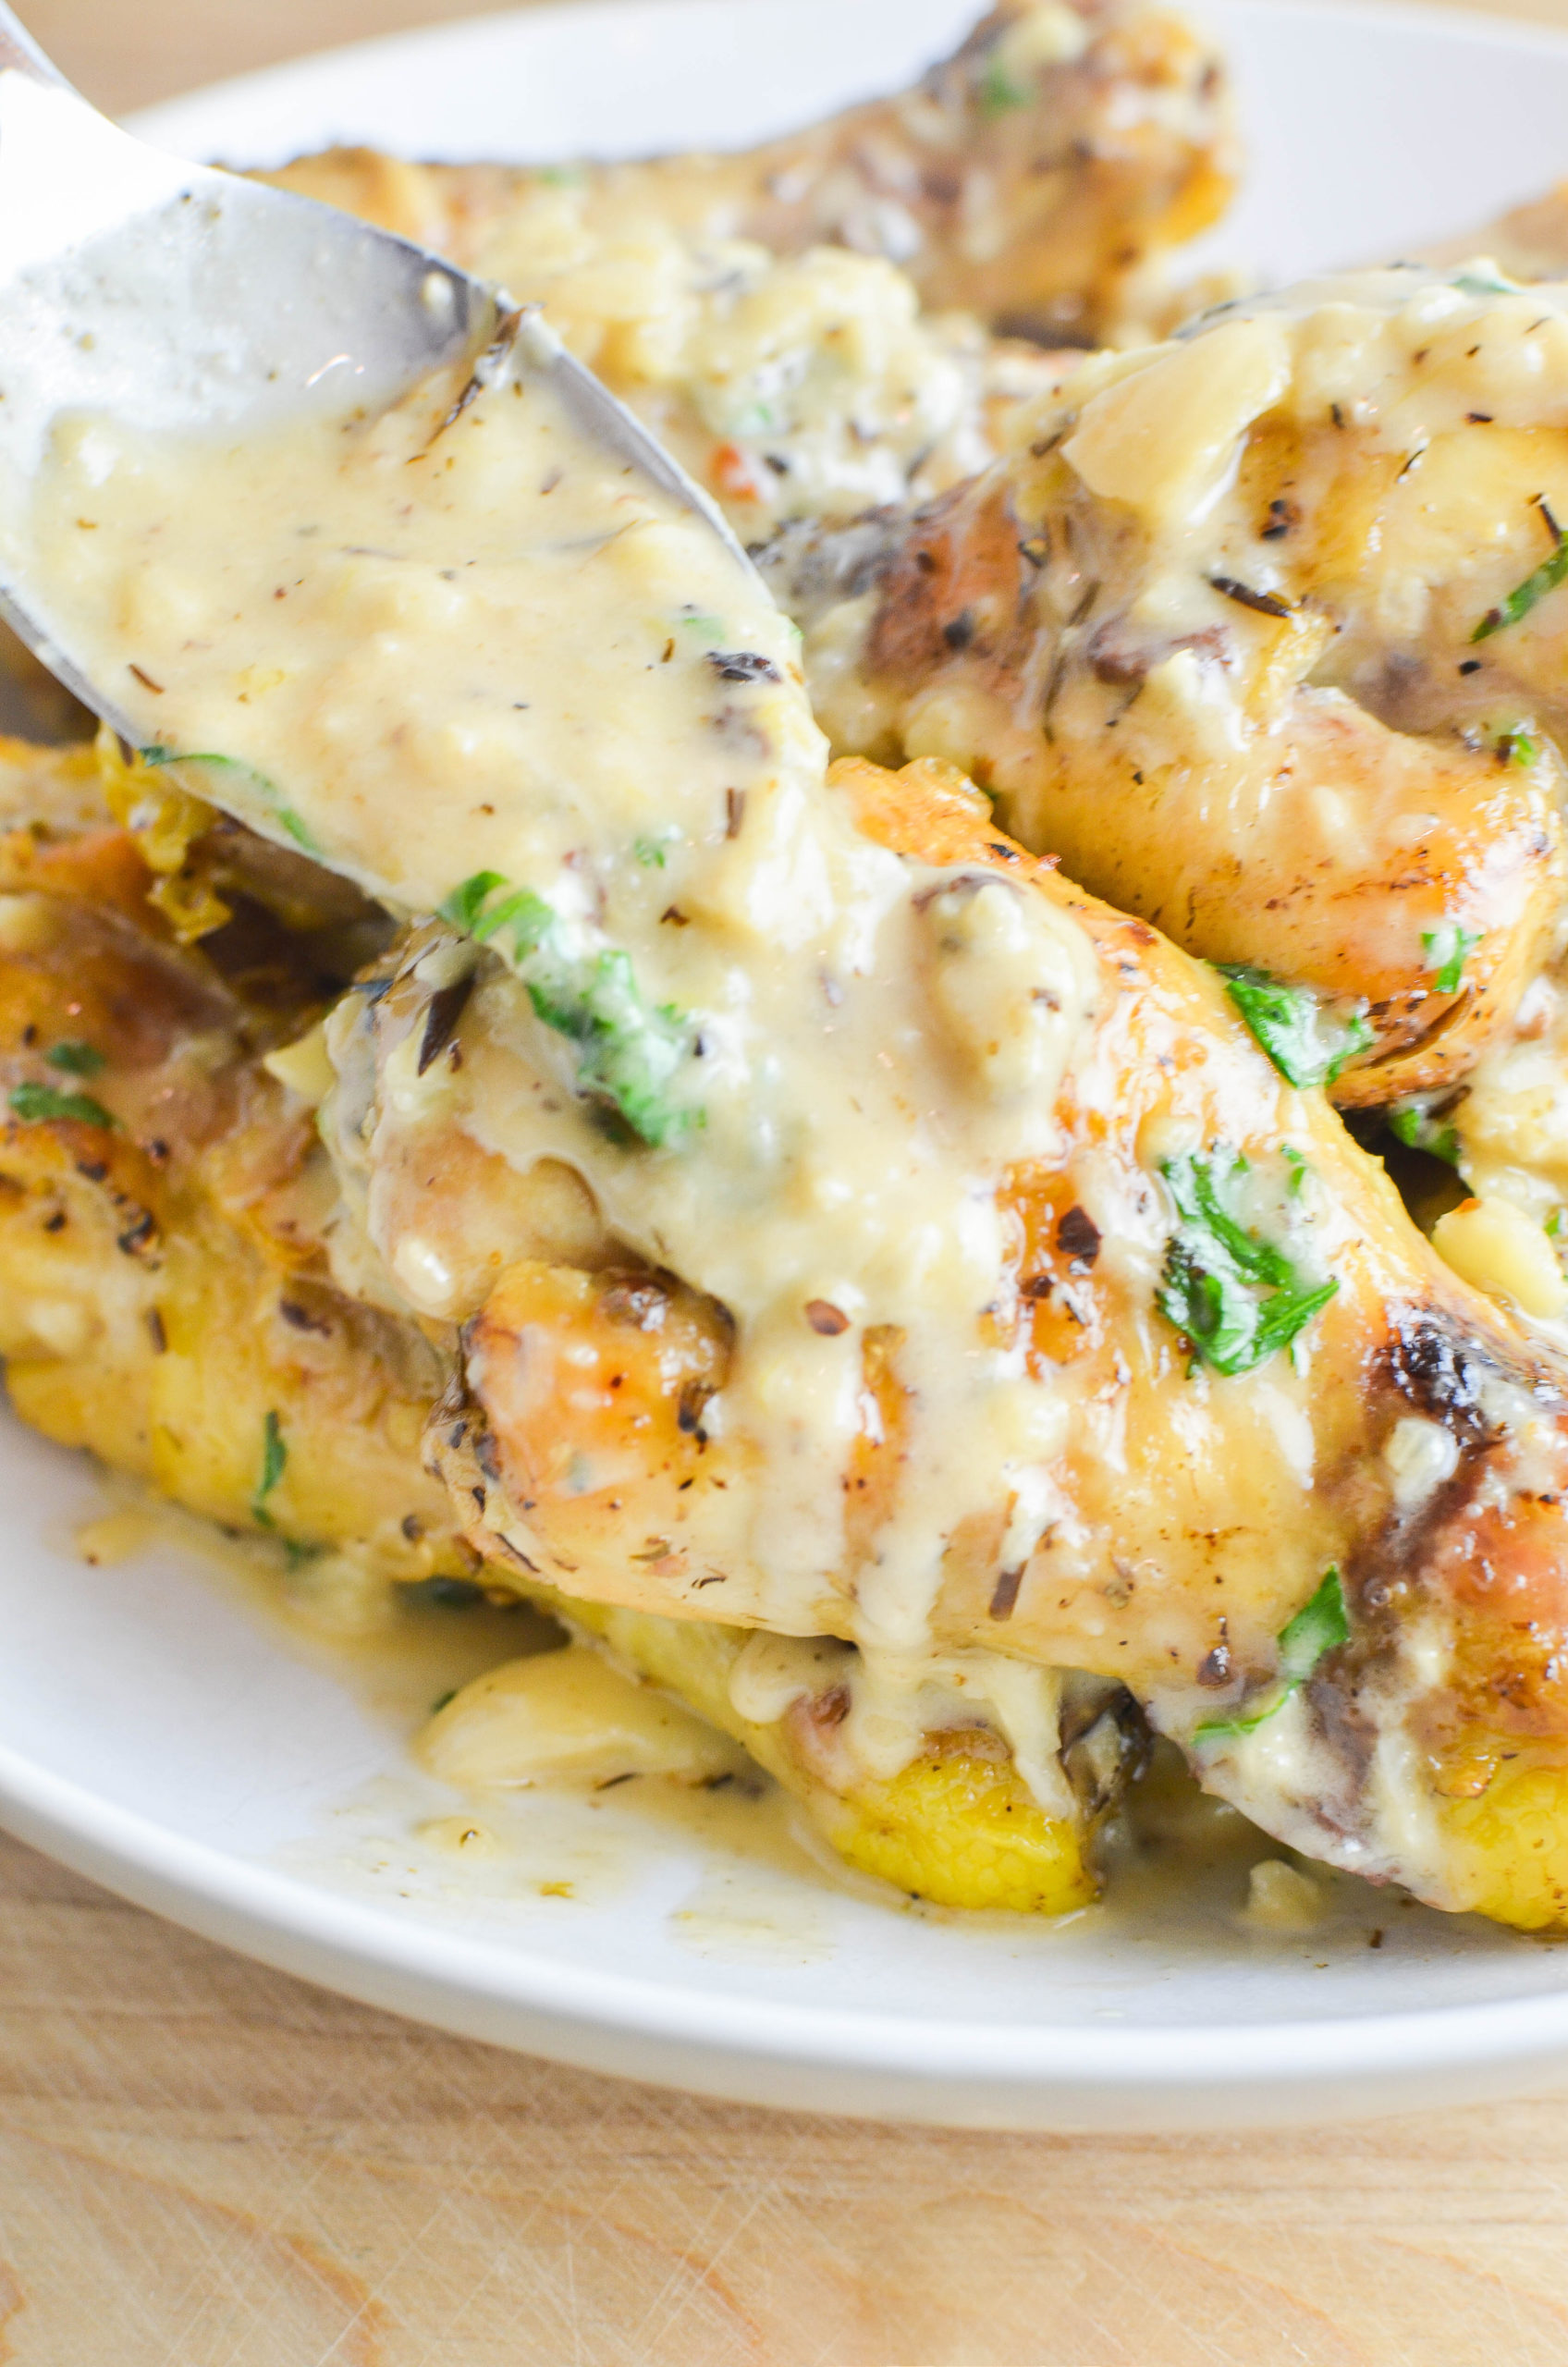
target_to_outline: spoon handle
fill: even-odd
[[[0,0],[0,71],[15,70],[40,83],[71,87],[8,6]]]

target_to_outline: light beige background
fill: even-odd
[[[249,1966],[0,1841],[0,2359],[35,2367],[1548,2367],[1568,2363],[1568,2100],[1347,2128],[1229,2140],[1024,2139],[888,2129],[729,2109],[582,2076],[432,2035]],[[472,12],[472,0],[36,0],[23,12],[65,68],[102,104],[127,107],[195,82],[369,32]],[[1568,0],[1537,0],[1528,13],[1568,22]]]

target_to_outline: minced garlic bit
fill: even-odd
[[[1532,1318],[1560,1317],[1568,1307],[1568,1281],[1555,1249],[1541,1225],[1514,1205],[1500,1197],[1471,1198],[1439,1219],[1431,1234],[1434,1246],[1454,1272],[1491,1295],[1510,1301]]]
[[[1268,1858],[1250,1869],[1246,1902],[1242,1911],[1244,1921],[1256,1928],[1284,1933],[1309,1931],[1322,1919],[1325,1903],[1323,1890],[1314,1879],[1280,1859]]]

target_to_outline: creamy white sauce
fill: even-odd
[[[1189,1732],[1225,1592],[1198,1600],[1202,1543],[1244,1493],[1256,1526],[1213,1563],[1233,1600],[1239,1686],[1300,1600],[1276,1604],[1281,1507],[1307,1521],[1341,1414],[1311,1389],[1308,1336],[1255,1383],[1193,1371],[1156,1294],[1174,1224],[1160,1163],[1248,1147],[1222,1174],[1236,1220],[1283,1245],[1305,1282],[1354,1268],[1356,1202],[1301,1166],[1340,1156],[1324,1116],[1284,1092],[1246,1041],[1144,979],[1122,1031],[1116,962],[1051,894],[896,857],[860,833],[832,791],[786,627],[760,585],[691,513],[587,448],[547,395],[500,377],[454,417],[455,384],[429,389],[383,420],[304,428],[285,445],[175,450],[92,420],[63,423],[30,529],[76,647],[163,749],[217,757],[187,777],[274,836],[310,847],[413,919],[446,906],[455,930],[423,938],[421,990],[472,988],[456,1063],[425,1060],[423,1026],[383,1046],[365,1078],[363,1005],[349,998],[325,1032],[336,1084],[324,1109],[370,1294],[445,1320],[453,1269],[435,1240],[399,1226],[385,1184],[404,1154],[459,1134],[521,1174],[551,1163],[586,1177],[610,1238],[723,1304],[737,1326],[729,1380],[702,1414],[709,1436],[743,1472],[721,1617],[806,1638],[842,1634],[862,1649],[849,1718],[859,1761],[892,1772],[919,1735],[980,1704],[1042,1801],[1062,1806],[1053,1677],[990,1653],[931,1652],[949,1548],[968,1518],[994,1524],[993,1567],[1029,1589],[1015,1650],[1110,1674],[1135,1642],[1138,1683],[1170,1731]],[[1015,1293],[1020,1242],[1000,1190],[1010,1169],[1069,1159],[1077,1204],[1099,1230],[1123,1343],[1082,1371],[1032,1368]],[[1345,1775],[1297,1695],[1216,1779],[1308,1821]],[[844,1478],[866,1421],[865,1339],[890,1331],[906,1431],[888,1512],[857,1557],[849,1544]],[[635,1080],[594,1071],[571,1011],[592,991],[614,1001],[616,1029],[643,1048]],[[1276,386],[1275,337],[1235,324],[1233,411]],[[1200,452],[1180,499],[1219,501],[1225,472]],[[1119,1113],[1149,1077],[1160,1080],[1135,1149]],[[1150,516],[1171,515],[1160,454],[1144,435]],[[792,1679],[775,1653],[755,1699]]]
[[[1025,1379],[1023,1346],[987,1345],[981,1315],[1005,1296],[1015,1246],[995,1202],[998,1162],[1059,1148],[1054,1102],[1093,1012],[1098,966],[1077,925],[1041,898],[907,865],[863,838],[825,784],[825,750],[792,659],[793,633],[758,583],[688,510],[584,442],[546,389],[500,374],[455,418],[456,380],[427,387],[380,419],[309,424],[274,442],[178,448],[92,418],[61,422],[28,531],[74,646],[161,748],[230,760],[185,767],[190,781],[273,836],[306,846],[410,915],[431,912],[485,873],[465,918],[526,890],[547,914],[552,962],[577,981],[624,955],[633,1009],[662,1048],[655,1139],[606,1140],[601,1102],[583,1099],[581,1045],[537,1016],[538,977],[506,929],[490,945],[521,975],[491,965],[465,1021],[465,1065],[419,1074],[419,1043],[400,1045],[382,1077],[382,1137],[453,1122],[522,1171],[549,1156],[587,1173],[613,1233],[723,1302],[740,1327],[731,1382],[704,1416],[711,1432],[758,1449],[749,1559],[757,1588],[724,1612],[805,1634],[832,1623],[886,1651],[921,1650],[949,1537],[967,1512],[1038,1502],[1037,1471],[1062,1445],[1066,1407]],[[863,1421],[862,1338],[871,1325],[896,1326],[912,1433],[893,1513],[858,1581],[845,1571],[843,1467]],[[421,1239],[378,1240],[395,1296],[438,1306],[447,1275]],[[834,1335],[805,1317],[814,1304],[845,1318]]]

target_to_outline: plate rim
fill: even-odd
[[[1280,2019],[1118,2023],[937,2020],[906,2013],[828,2008],[617,1973],[406,1916],[186,1835],[0,1744],[0,1826],[122,1896],[264,1963],[385,2010],[578,2066],[754,2103],[988,2127],[1170,2128],[1233,2127],[1411,2109],[1439,2082],[1445,2101],[1477,2099],[1536,2076],[1568,2074],[1568,1985],[1538,1995]],[[300,73],[372,61],[408,67],[457,37],[565,18],[589,26],[728,7],[734,0],[550,0],[334,45],[203,86],[134,112],[128,128],[158,141],[176,116],[265,93]],[[1568,30],[1407,0],[1222,0],[1226,18],[1290,18],[1333,32],[1396,29],[1451,43],[1568,59]]]
[[[735,0],[535,0],[535,5],[497,8],[312,50],[149,103],[122,117],[126,129],[158,145],[168,137],[163,126],[182,112],[251,98],[301,71],[408,60],[412,70],[422,55],[498,28],[520,28],[531,22],[568,20],[594,23],[645,22],[650,16],[727,10]],[[1282,18],[1350,30],[1403,26],[1432,39],[1537,55],[1568,57],[1568,28],[1436,0],[1182,0],[1199,26],[1218,18]]]
[[[0,1745],[0,1825],[108,1887],[224,1944],[370,2004],[408,2015],[407,1983],[420,1990],[419,2016],[461,2034],[488,2038],[521,2011],[558,2060],[773,2103],[778,2087],[810,2075],[834,2082],[834,2110],[886,2114],[888,2083],[898,2090],[901,2117],[962,2118],[965,2096],[991,2103],[981,2117],[993,2120],[998,2090],[1026,2091],[1011,2125],[1038,2126],[1038,2105],[1153,2100],[1155,2119],[1135,2116],[1136,2126],[1191,2125],[1181,2106],[1203,2100],[1202,2125],[1248,2120],[1247,2093],[1267,2088],[1267,2119],[1321,2117],[1312,2099],[1327,2082],[1336,2113],[1408,2108],[1429,2076],[1464,2070],[1488,2093],[1500,2071],[1568,2071],[1568,1989],[1533,1997],[1295,2019],[1124,2025],[963,2021],[801,2005],[615,1974],[397,1914],[245,1856],[180,1835]],[[1280,2111],[1282,2078],[1299,2109]],[[692,2076],[704,2056],[717,2076]],[[503,2032],[501,2042],[536,2048]]]

